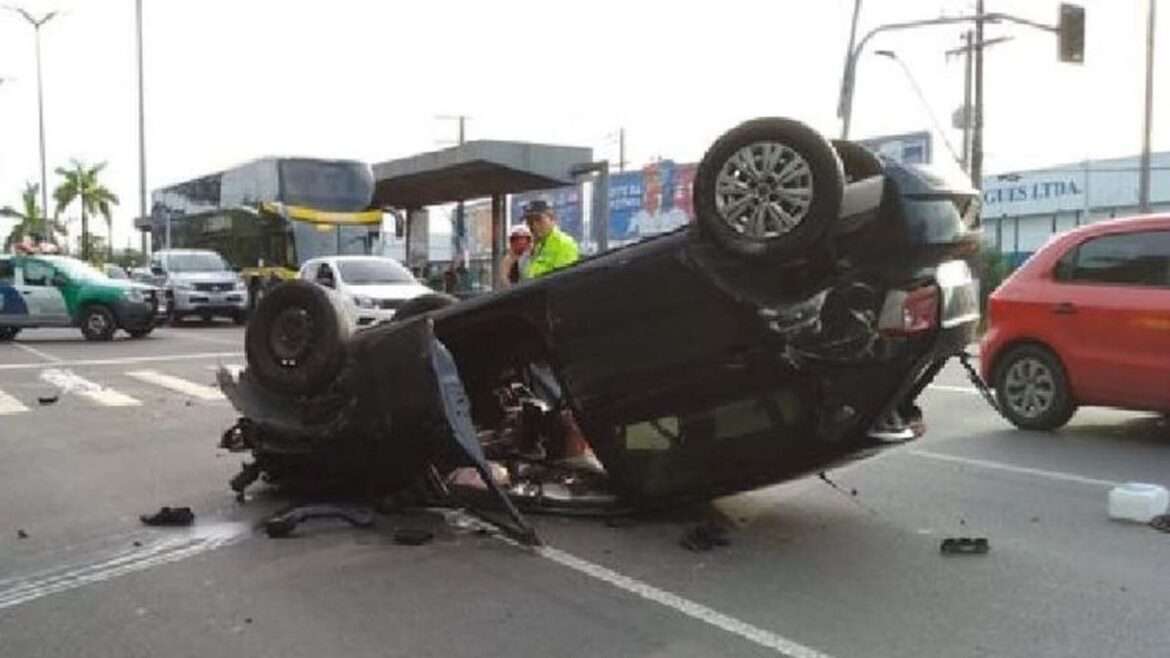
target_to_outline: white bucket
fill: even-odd
[[[1114,519],[1147,523],[1156,516],[1166,513],[1170,502],[1170,492],[1164,487],[1155,484],[1137,483],[1125,483],[1110,490],[1108,498],[1108,506],[1109,516]]]

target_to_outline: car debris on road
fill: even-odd
[[[168,507],[164,506],[156,513],[149,515],[141,515],[140,519],[144,524],[152,526],[189,526],[195,521],[195,516],[190,507]]]
[[[694,191],[696,222],[676,231],[595,256],[536,280],[460,302],[442,295],[423,295],[400,306],[391,322],[361,329],[348,322],[343,300],[326,288],[298,280],[278,285],[260,302],[244,336],[247,366],[236,378],[221,369],[217,382],[241,417],[223,436],[219,447],[253,456],[230,484],[239,495],[257,479],[292,490],[345,492],[366,502],[414,488],[436,503],[492,500],[506,511],[512,536],[533,544],[540,542],[520,511],[591,514],[692,503],[816,473],[916,439],[925,430],[916,398],[944,365],[972,342],[978,321],[979,195],[966,181],[950,180],[880,157],[852,142],[830,142],[800,122],[773,118],[748,121],[717,139],[699,164]],[[576,468],[565,462],[567,417],[579,429],[601,468]]]

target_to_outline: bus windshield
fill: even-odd
[[[357,162],[323,161],[300,159],[282,159],[279,165],[282,197],[288,205],[303,206],[325,211],[348,212],[364,210],[369,207],[373,197],[374,183],[372,172],[368,166]]]

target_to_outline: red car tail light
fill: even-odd
[[[928,285],[910,291],[896,290],[888,292],[880,317],[878,327],[881,332],[888,335],[901,336],[916,334],[934,329],[939,326],[939,310],[940,298],[938,286]]]

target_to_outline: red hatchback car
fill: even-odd
[[[1022,429],[1052,430],[1066,424],[1080,404],[1170,413],[1170,214],[1111,220],[1082,227],[1054,237],[991,294],[988,311],[989,329],[981,343],[981,374],[990,383],[1007,418]]]

